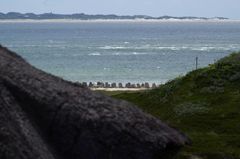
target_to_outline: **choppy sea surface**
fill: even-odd
[[[62,77],[67,80],[83,82],[95,82],[99,81],[106,82],[130,82],[135,83],[139,82],[162,83],[179,76],[183,75],[188,72],[195,69],[195,58],[198,57],[199,67],[203,67],[231,53],[231,52],[240,50],[240,22],[218,21],[183,21],[141,22],[102,22],[40,22],[36,23],[32,22],[8,22],[0,22],[0,43],[18,53],[33,65],[43,70]]]

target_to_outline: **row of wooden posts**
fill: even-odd
[[[114,83],[102,82],[95,82],[97,83],[91,82],[84,82],[80,83],[77,83],[80,85],[84,87],[93,88],[155,88],[159,86],[155,83],[149,84],[148,82],[142,83],[131,83],[129,82],[125,84],[121,83],[117,83],[113,82]]]
[[[117,83],[113,82],[114,83],[102,82],[94,82],[96,83],[92,82],[85,82],[79,83],[81,82],[77,82],[75,83],[84,87],[93,88],[156,88],[160,85],[155,84],[157,83],[152,83],[151,86],[148,82],[142,83],[131,83],[129,82],[125,84],[121,83]],[[198,69],[198,57],[195,58],[196,69]]]

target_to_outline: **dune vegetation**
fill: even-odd
[[[198,69],[188,73],[185,76],[174,79],[156,89],[143,92],[114,94],[113,97],[126,100],[137,105],[145,111],[157,117],[166,122],[173,127],[179,129],[188,135],[192,141],[192,144],[182,149],[177,158],[216,159],[240,159],[240,52],[236,52],[204,68]]]

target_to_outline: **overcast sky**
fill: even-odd
[[[240,19],[240,0],[0,0],[0,12],[4,12],[4,13],[12,11],[20,12],[24,13],[28,12],[41,13],[47,12],[60,13],[75,13],[98,14],[107,14],[130,15],[134,15],[138,14],[154,16],[170,15],[171,16],[194,16],[213,17],[218,16],[227,17],[233,19]]]

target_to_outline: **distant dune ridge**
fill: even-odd
[[[132,15],[134,16],[126,15],[118,15],[112,14],[104,15],[102,14],[90,15],[82,13],[68,14],[62,14],[48,13],[38,14],[30,13],[26,13],[10,12],[5,14],[0,12],[0,20],[9,19],[33,19],[37,20],[56,19],[69,19],[88,20],[92,20],[103,19],[110,20],[119,19],[123,20],[138,19],[154,20],[173,19],[185,20],[188,19],[195,20],[193,19],[207,20],[214,19],[225,20],[229,18],[221,17],[214,17],[212,18],[200,17],[186,16],[182,17],[168,16],[164,16],[156,17],[144,15]]]
[[[190,143],[189,139],[182,133],[168,126],[159,120],[143,112],[134,106],[124,101],[118,100],[93,92],[88,89],[79,87],[73,83],[51,75],[35,68],[29,64],[21,57],[5,48],[0,45],[0,159],[7,159],[79,159],[144,159],[167,158],[173,155],[184,145]]]

